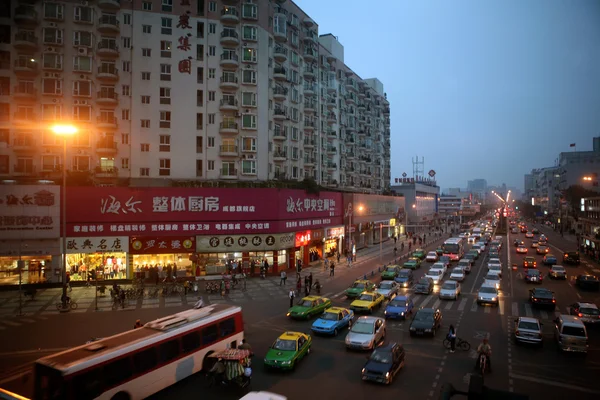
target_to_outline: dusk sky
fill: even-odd
[[[490,185],[503,184],[523,189],[523,175],[533,168],[552,166],[561,151],[573,151],[568,144],[577,143],[576,150],[592,150],[592,137],[600,135],[600,1],[596,0],[452,0],[369,0],[295,0],[319,26],[319,34],[332,33],[345,48],[345,63],[363,78],[377,77],[382,81],[391,105],[392,179],[406,173],[412,175],[411,158],[425,157],[425,172],[434,168],[438,183],[442,188],[465,187],[469,179],[484,178]]]

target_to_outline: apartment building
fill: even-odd
[[[164,185],[166,181],[230,180],[235,181],[300,180],[310,176],[322,185],[377,193],[390,187],[390,105],[378,79],[362,79],[343,63],[343,46],[331,35],[319,36],[318,25],[291,1],[247,0],[128,0],[50,1],[14,0],[0,4],[0,179],[34,180],[59,178],[64,163],[69,173],[89,176],[98,185]],[[76,124],[80,132],[67,140],[67,158],[63,160],[63,141],[48,130],[50,125],[63,121]]]

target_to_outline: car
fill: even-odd
[[[445,264],[441,262],[436,262],[430,267],[430,271],[432,269],[437,269],[442,270],[444,276],[447,272],[448,266]]]
[[[417,249],[412,253],[412,257],[418,258],[419,260],[423,260],[426,256],[426,254],[424,250],[422,249]]]
[[[580,263],[580,255],[578,251],[568,251],[570,252],[565,252],[563,255],[563,264],[579,265]]]
[[[527,233],[528,231],[528,227],[526,225],[522,225],[524,226],[521,226],[521,233]]]
[[[499,292],[497,286],[494,284],[488,284],[484,283],[480,288],[477,294],[477,305],[489,304],[493,305],[498,306],[499,302],[498,297],[499,299]]]
[[[398,285],[395,281],[382,281],[378,286],[376,290],[376,292],[384,296],[385,299],[390,299],[397,295],[399,290]]]
[[[367,312],[372,313],[377,308],[381,307],[384,299],[383,295],[373,291],[374,292],[364,292],[355,300],[350,304],[350,308],[356,312]]]
[[[384,280],[394,280],[395,278],[398,274],[401,268],[400,266],[396,265],[389,265],[391,266],[386,266],[381,274],[381,279]]]
[[[434,251],[430,251],[432,252],[428,252],[426,257],[425,258],[427,262],[435,262],[438,260],[438,256],[436,252]]]
[[[463,270],[466,274],[470,274],[472,266],[472,261],[467,259],[460,259],[457,266],[462,268]]]
[[[270,369],[292,370],[296,367],[297,363],[309,354],[310,354],[312,342],[312,337],[304,333],[288,331],[280,335],[271,346],[267,352],[264,359],[264,364],[265,368]]]
[[[577,286],[582,289],[587,290],[598,291],[600,288],[600,282],[598,278],[596,276],[583,274],[584,275],[578,275],[576,278],[576,286]]]
[[[402,345],[395,343],[389,343],[375,349],[368,358],[361,372],[362,380],[367,381],[372,381],[388,385],[392,383],[394,376],[405,366],[405,351]]]
[[[538,242],[534,240],[534,242],[533,240],[530,246],[531,248],[535,248],[536,248],[536,250],[539,245],[539,243]]]
[[[417,336],[430,335],[434,337],[437,331],[441,327],[442,319],[442,315],[440,309],[426,308],[421,308],[414,315],[409,328],[410,336]]]
[[[501,277],[502,277],[502,269],[501,265],[497,264],[488,264],[488,274],[495,274]]]
[[[501,286],[501,278],[499,275],[491,273],[487,273],[489,274],[485,275],[483,285],[488,285],[493,286],[500,290]]]
[[[398,275],[394,280],[400,287],[405,288],[411,287],[413,284],[413,274],[412,270],[406,269],[401,269]]]
[[[552,254],[546,254],[543,258],[543,263],[546,265],[553,265],[557,264],[557,258]]]
[[[478,244],[473,247],[476,247],[479,251],[480,249],[480,253],[482,253],[486,250],[486,246],[484,242],[482,242],[478,243]]]
[[[434,285],[436,285],[440,284],[443,279],[443,270],[435,268],[436,269],[432,268],[426,273],[425,278],[429,278],[433,281]]]
[[[350,288],[346,289],[345,293],[346,297],[351,299],[359,297],[364,291],[371,291],[375,289],[375,284],[368,280],[361,279],[354,282]]]
[[[499,252],[496,250],[491,249],[489,253],[489,257],[494,258],[499,258]]]
[[[550,249],[547,246],[539,245],[536,250],[536,253],[539,254],[544,254],[544,255],[548,253]]]
[[[466,275],[464,269],[460,266],[456,266],[451,272],[449,279],[454,280],[459,282],[463,282],[466,277]]]
[[[417,258],[411,257],[403,264],[403,268],[414,270],[415,270],[421,266],[421,260]]]
[[[523,245],[520,246],[516,248],[516,252],[520,254],[527,254],[528,252],[528,248]]]
[[[534,234],[533,233],[528,231],[527,233],[526,231],[525,237],[528,238],[533,238],[534,236]]]
[[[536,268],[537,266],[537,262],[535,258],[531,256],[527,256],[529,257],[524,257],[523,262],[523,267],[526,268]]]
[[[528,269],[525,274],[524,279],[526,283],[534,283],[541,284],[543,280],[543,278],[539,270],[535,269]]]
[[[532,233],[535,235],[541,234],[540,233],[539,229],[535,228],[533,228]]]
[[[449,256],[440,256],[438,262],[440,262],[446,265],[447,268],[451,263],[451,260]]]
[[[515,319],[515,326],[514,339],[516,344],[523,343],[527,343],[541,345],[543,344],[543,340],[542,325],[540,321],[536,318],[524,317],[520,317]]]
[[[515,246],[516,247],[523,246],[525,245],[524,241],[520,240],[521,239],[517,239],[513,242]]]
[[[361,316],[353,323],[345,339],[345,345],[348,350],[352,349],[357,350],[372,350],[379,344],[384,342],[386,334],[386,324],[385,319],[379,317],[369,316]]]
[[[317,319],[313,323],[311,327],[312,332],[316,334],[324,334],[336,336],[340,330],[351,325],[354,317],[354,312],[349,309],[341,307],[330,307]]]
[[[511,229],[511,233],[513,234],[517,234],[519,233],[519,229],[516,227],[512,227]]]
[[[449,281],[444,282],[440,289],[439,296],[440,299],[450,299],[457,300],[461,292],[461,287],[460,283],[452,280],[447,280]]]
[[[541,234],[539,239],[540,243],[541,241],[548,242],[548,238],[543,234]]]
[[[596,324],[600,323],[600,310],[594,303],[580,302],[569,305],[569,314],[574,315],[580,318],[580,320],[586,324]]]
[[[563,266],[557,265],[553,265],[550,270],[549,273],[549,277],[553,279],[567,279],[567,275],[566,270]]]
[[[463,258],[468,259],[472,261],[474,263],[476,259],[476,256],[472,253],[469,252],[467,253],[463,256]]]
[[[541,238],[538,241],[538,247],[541,246],[546,246],[548,245],[547,240],[545,240]]]
[[[430,294],[433,292],[434,288],[434,284],[432,279],[427,277],[422,277],[417,283],[414,287],[414,293],[417,294]]]
[[[488,261],[488,264],[502,265],[502,263],[499,258],[495,257],[490,257]]]
[[[444,250],[440,247],[437,247],[435,251],[438,256],[438,257],[443,255]]]
[[[553,292],[545,288],[537,287],[529,291],[529,300],[533,306],[540,307],[548,307],[554,310],[556,306],[556,300]]]
[[[479,251],[472,249],[473,250],[469,250],[466,255],[473,255],[473,256],[476,261],[479,257]]]
[[[313,316],[318,315],[322,313],[331,306],[331,300],[327,298],[319,296],[308,296],[303,298],[295,305],[288,309],[287,316],[294,319],[308,319]]]
[[[414,306],[412,299],[406,296],[399,295],[392,299],[387,305],[384,311],[384,315],[387,320],[389,318],[394,319],[405,319],[408,314],[412,313]]]

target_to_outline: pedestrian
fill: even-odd
[[[326,271],[329,267],[329,261],[327,257],[324,257],[324,270]]]
[[[331,262],[330,267],[330,276],[334,276],[335,270],[335,266],[333,262]]]
[[[289,306],[290,308],[293,307],[294,300],[295,296],[294,290],[292,289],[290,289],[289,294]]]
[[[340,261],[341,255],[339,251],[337,253],[337,261],[339,265]]]
[[[312,288],[313,281],[313,277],[312,272],[311,272],[308,277],[309,286]]]
[[[222,297],[224,297],[226,293],[225,294],[226,289],[225,285],[225,281],[222,279],[220,283],[220,292]]]
[[[450,353],[454,353],[455,351],[456,335],[456,331],[453,325],[452,324],[449,326],[449,330],[447,336],[447,337],[450,342],[451,347],[450,352]]]
[[[309,277],[307,276],[305,276],[304,280],[305,292],[308,297],[308,295],[310,290]]]
[[[285,271],[282,270],[281,274],[280,275],[280,286],[283,285],[285,286],[286,284],[287,275]]]
[[[296,289],[297,289],[298,296],[300,295],[301,291],[302,281],[300,275],[299,278],[297,281]]]

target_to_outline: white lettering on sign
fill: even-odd
[[[189,196],[190,197],[176,196],[157,196],[152,198],[152,212],[160,213],[175,212],[183,212],[187,211],[194,212],[218,212],[220,208],[218,197]],[[141,213],[141,200],[137,200],[132,196],[124,202],[113,195],[110,195],[106,198],[101,199],[100,210],[101,214],[116,214]],[[230,206],[229,210],[242,211],[243,207],[239,207],[239,210],[234,206]],[[254,212],[254,206],[250,206],[249,211]]]
[[[330,212],[330,216],[334,216],[335,206],[336,205],[335,200],[331,199],[310,199],[306,198],[304,199],[289,197],[286,203],[286,210],[288,213],[311,212]]]
[[[139,207],[142,201],[136,201],[132,195],[123,205],[115,196],[109,195],[108,198],[101,199],[101,208],[100,210],[102,214],[106,214],[110,213],[115,214],[123,214],[143,212]]]
[[[325,218],[323,219],[306,220],[294,221],[287,221],[285,224],[286,228],[310,227],[326,225],[327,224],[331,224],[331,219]]]

